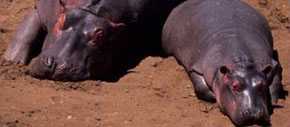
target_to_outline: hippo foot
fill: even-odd
[[[11,61],[17,64],[27,64],[31,58],[30,57],[34,54],[30,54],[38,51],[39,47],[38,46],[38,39],[42,39],[43,29],[39,19],[38,13],[36,10],[32,10],[29,14],[25,16],[24,20],[22,22],[18,27],[15,35],[8,47],[4,55],[4,59],[8,61]]]
[[[3,57],[5,61],[14,62],[12,63],[19,64],[26,64],[27,62],[27,56],[28,58],[27,54],[26,56],[24,52],[19,52],[17,53],[9,51],[9,48],[8,51],[7,50]]]
[[[202,100],[209,102],[214,102],[216,101],[215,97],[213,93],[209,88],[206,83],[204,77],[194,72],[190,73],[191,79],[194,85],[194,89],[197,97]]]

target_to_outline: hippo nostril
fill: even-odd
[[[249,117],[251,113],[250,114],[250,110],[246,109],[248,110],[244,110],[242,113],[242,116],[245,117]]]
[[[67,65],[68,64],[64,63],[62,64],[61,64],[57,66],[57,70],[60,70],[61,71],[65,69]]]
[[[52,67],[54,62],[54,58],[52,57],[48,57],[43,60],[45,61],[43,61],[46,66],[50,68]]]

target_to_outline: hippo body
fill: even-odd
[[[239,0],[188,0],[175,8],[168,17],[163,30],[162,41],[162,46],[168,54],[174,56],[179,63],[184,67],[194,85],[195,92],[198,98],[213,102],[217,101],[222,112],[229,116],[233,123],[237,125],[264,124],[269,123],[270,115],[272,111],[271,98],[274,103],[280,98],[285,97],[283,88],[281,82],[281,77],[282,69],[279,63],[277,52],[273,48],[273,41],[269,26],[265,18],[255,10]]]
[[[152,42],[160,45],[162,27],[171,9],[184,0],[38,0],[35,8],[30,14],[26,16],[22,23],[17,30],[16,35],[10,44],[4,55],[6,60],[21,64],[30,64],[30,74],[36,77],[57,80],[73,80],[98,79],[110,75],[118,64],[118,60],[125,56],[129,49],[137,45],[141,45],[150,46]]]

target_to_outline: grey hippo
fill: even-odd
[[[273,109],[272,105],[280,98],[285,98],[285,93],[281,84],[282,76],[282,68],[279,62],[277,51],[273,49],[273,41],[269,25],[264,17],[254,9],[245,3],[239,0],[188,0],[178,6],[171,12],[164,26],[162,38],[162,46],[168,54],[174,56],[177,60],[185,69],[193,84],[196,95],[200,99],[212,102],[217,102],[221,111],[229,117],[236,126],[241,126],[257,124],[262,125],[270,125],[270,116]]]

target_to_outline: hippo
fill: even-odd
[[[193,84],[194,90],[198,98],[210,102],[217,102],[222,113],[228,116],[233,123],[237,126],[256,125],[267,125],[271,124],[270,117],[273,111],[273,105],[279,99],[285,99],[285,92],[281,83],[282,77],[282,68],[279,62],[277,51],[273,49],[273,40],[269,26],[265,18],[254,9],[245,3],[239,0],[188,0],[177,6],[170,14],[164,26],[162,36],[162,46],[167,54],[175,57],[179,64],[183,66]]]
[[[39,0],[36,4],[35,8],[28,14],[18,28],[15,36],[4,54],[4,59],[19,64],[29,64],[29,74],[35,77],[40,78],[65,81],[73,81],[91,79],[98,79],[111,75],[114,69],[118,67],[118,61],[121,57],[126,55],[127,51],[135,45],[142,45],[143,42],[160,44],[161,38],[162,27],[171,10],[183,0]]]

